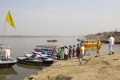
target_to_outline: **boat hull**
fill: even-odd
[[[19,63],[30,65],[34,65],[39,66],[41,65],[43,61],[39,59],[40,60],[36,59],[30,59],[26,57],[17,57],[18,64]]]
[[[84,40],[82,41],[85,47],[96,47],[97,43],[97,40]]]
[[[106,40],[101,40],[102,43],[110,43]],[[115,44],[120,44],[120,41],[115,41]]]
[[[51,58],[45,57],[46,58],[42,57],[41,58],[43,62],[43,64],[53,64],[54,60],[55,59]]]
[[[42,55],[39,57],[43,62],[43,64],[52,64],[54,62],[54,58],[53,60],[52,56],[44,54],[40,54]],[[28,53],[27,54],[26,52],[25,57],[29,57],[33,55],[29,53]]]
[[[118,43],[116,40],[115,44],[120,44],[120,40]]]
[[[84,43],[84,46],[87,47],[96,47],[96,44]]]
[[[16,61],[1,61],[0,64],[0,68],[7,68],[11,67],[16,64]]]

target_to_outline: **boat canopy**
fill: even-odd
[[[0,44],[0,60],[6,60],[4,59],[8,60],[6,59],[10,58],[10,49],[11,49],[10,45],[6,44]]]

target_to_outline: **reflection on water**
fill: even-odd
[[[10,75],[0,75],[0,80],[9,80],[10,79]]]
[[[0,80],[9,80],[11,77],[11,75],[18,75],[18,74],[14,68],[12,67],[8,68],[1,68],[0,71]]]
[[[17,74],[16,70],[12,67],[8,68],[1,68],[0,71],[0,75],[3,74],[1,75],[8,74],[16,74],[17,76]]]
[[[29,65],[18,63],[16,65],[23,68],[31,69],[42,70],[42,66],[39,66]]]

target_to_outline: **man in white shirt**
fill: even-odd
[[[67,60],[68,58],[68,54],[69,52],[67,46],[65,46],[64,51],[64,60]]]
[[[115,41],[114,37],[112,37],[111,33],[109,36],[109,41],[108,39],[109,43],[109,54],[108,55],[114,54],[113,50],[113,46]]]

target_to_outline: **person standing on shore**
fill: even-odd
[[[80,42],[80,46],[84,45],[83,40]]]
[[[80,64],[82,64],[82,60],[86,60],[86,61],[88,60],[83,58],[83,57],[85,54],[85,49],[84,45],[81,45],[80,50],[79,60]]]
[[[63,61],[64,59],[64,47],[61,47],[60,53],[60,57]]]
[[[109,54],[108,55],[114,54],[113,49],[113,47],[115,40],[114,38],[111,33],[109,36],[108,42],[109,40],[109,46],[108,44],[109,50]]]
[[[65,46],[64,51],[64,60],[67,60],[68,58],[68,50],[67,46]]]
[[[97,53],[95,57],[96,57],[100,56],[101,52],[101,43],[99,39],[97,41]]]
[[[69,58],[72,58],[72,54],[73,52],[71,44],[69,47]]]
[[[60,60],[60,54],[61,48],[62,47],[58,48],[57,55],[57,60]]]
[[[75,51],[76,53],[75,46],[74,44],[73,46],[73,54],[72,52],[73,55],[71,56],[75,57]]]
[[[76,49],[76,54],[77,58],[79,58],[80,52],[80,47],[78,43]]]
[[[56,55],[55,57],[56,52],[56,48],[53,48],[52,55],[54,60],[56,60]]]

